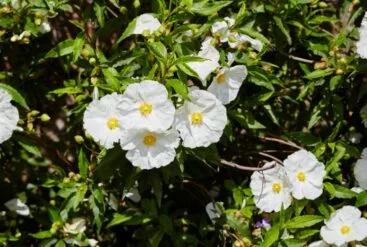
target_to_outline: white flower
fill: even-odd
[[[367,148],[364,148],[361,157],[361,159],[357,160],[357,161],[354,168],[354,173],[355,177],[358,182],[360,187],[366,190],[367,190],[367,152]]]
[[[202,147],[208,147],[210,144],[218,142],[222,134],[227,121],[226,109],[214,95],[204,90],[194,90],[189,93],[190,101],[186,101],[177,111],[174,126],[180,133],[180,135],[183,140],[183,146],[191,148]]]
[[[86,229],[86,222],[84,218],[76,218],[72,219],[71,223],[66,223],[63,228],[64,231],[71,234],[76,234],[83,233]]]
[[[367,219],[361,217],[361,212],[358,208],[351,206],[344,206],[344,207],[332,213],[329,219],[325,221],[325,226],[322,227],[320,233],[324,241],[330,244],[334,244],[340,246],[346,243],[353,241],[360,241],[367,237]]]
[[[13,99],[12,98],[7,92],[1,89],[0,90],[0,144],[7,140],[11,137],[14,130],[16,129],[17,123],[19,119],[19,114],[17,108],[9,102]]]
[[[201,81],[205,86],[206,84],[206,79],[210,74],[211,73],[219,67],[219,63],[218,63],[220,56],[219,52],[218,51],[215,47],[210,44],[212,39],[211,37],[205,40],[202,44],[201,49],[197,55],[199,57],[207,59],[208,60],[197,62],[191,62],[187,63],[188,66],[194,71],[195,71]]]
[[[168,98],[168,93],[164,85],[163,85],[158,82],[149,80],[145,80],[140,83],[135,83],[128,86],[123,95],[123,99],[119,107],[119,112],[123,115],[125,120],[124,125],[126,129],[143,129],[145,128],[151,131],[164,131],[171,127],[174,119],[175,109],[174,105]]]
[[[232,33],[231,33],[229,38],[228,43],[231,48],[235,48],[240,45],[246,43],[246,42],[250,44],[252,48],[258,51],[259,52],[262,50],[263,46],[262,42],[258,40],[254,39],[249,36],[244,34]]]
[[[290,193],[291,189],[291,185],[285,172],[284,168],[281,165],[277,164],[272,168],[261,172],[254,172],[251,178],[250,187],[254,196],[254,200],[257,208],[258,208],[265,212],[273,212],[271,211],[279,212],[283,206],[284,209],[288,208],[291,203],[291,197]],[[264,167],[268,167],[273,166],[275,162],[269,162],[264,165]]]
[[[83,246],[81,247],[86,246],[95,247],[98,243],[98,241],[94,239],[87,239],[83,241],[81,240],[69,238],[63,240],[68,244],[72,246]]]
[[[130,130],[126,131],[121,139],[121,146],[123,150],[128,150],[126,157],[132,164],[134,166],[140,167],[142,169],[148,169],[157,168],[165,166],[169,164],[174,160],[176,153],[175,148],[177,148],[179,144],[179,136],[177,131],[171,129],[164,132],[153,132],[146,130]]]
[[[51,26],[48,20],[46,20],[42,22],[40,26],[40,31],[42,34],[47,33],[51,31]]]
[[[311,243],[306,246],[310,247],[329,247],[329,246],[325,241],[321,240],[317,241]]]
[[[246,66],[242,65],[238,65],[233,67],[221,69],[208,88],[208,91],[215,95],[223,104],[228,104],[236,98],[243,81],[244,81],[248,74]]]
[[[219,36],[221,43],[224,43],[228,41],[228,35],[230,34],[230,30],[229,29],[234,25],[235,21],[234,19],[229,17],[225,17],[223,21],[216,22],[212,25],[211,30],[212,34],[216,36]]]
[[[30,215],[30,211],[28,206],[21,201],[20,199],[16,198],[15,198],[8,201],[4,204],[10,211],[13,211],[20,215],[25,216],[26,216]]]
[[[206,205],[205,209],[208,216],[213,223],[215,222],[215,219],[220,218],[220,217],[223,212],[223,202],[211,202]]]
[[[92,136],[94,140],[98,142],[103,146],[108,149],[113,148],[113,144],[119,141],[123,131],[123,124],[124,124],[122,116],[117,109],[121,102],[122,96],[115,93],[107,95],[98,100],[93,100],[88,106],[85,112],[83,121],[85,130]]]
[[[358,42],[356,43],[357,51],[357,52],[361,58],[366,59],[367,57],[367,14],[366,12],[362,20],[361,27],[359,28],[360,38]]]
[[[367,104],[365,104],[360,111],[360,115],[362,119],[362,122],[367,129]]]
[[[284,162],[284,167],[287,174],[292,185],[292,195],[298,200],[306,198],[306,199],[313,200],[317,198],[322,194],[323,190],[323,178],[326,173],[324,164],[318,161],[316,157],[312,153],[305,150],[300,150],[288,156]]]
[[[137,180],[135,184],[133,187],[132,187],[125,193],[123,198],[127,198],[131,200],[136,203],[140,202],[141,198],[141,196],[138,189],[138,185]]]
[[[141,15],[136,18],[136,22],[134,30],[131,32],[134,34],[143,34],[144,31],[148,31],[151,33],[155,31],[161,27],[161,24],[157,18],[153,17],[153,15],[149,14],[146,13]]]

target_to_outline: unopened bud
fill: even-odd
[[[318,5],[320,8],[324,8],[328,7],[327,3],[323,2],[319,2]]]
[[[30,37],[31,36],[31,32],[29,31],[24,31],[24,37]]]
[[[150,31],[148,30],[144,30],[142,33],[143,36],[146,37],[150,36]]]
[[[31,116],[37,116],[40,112],[37,110],[33,110],[28,114]]]
[[[94,87],[98,82],[98,78],[96,77],[91,77],[91,83]]]
[[[133,4],[134,8],[139,8],[140,6],[141,5],[139,0],[134,0]]]
[[[253,51],[249,52],[249,56],[248,54],[249,58],[254,59],[257,57],[257,53]]]
[[[44,114],[46,113],[42,114],[40,118],[42,122],[47,122],[51,119],[48,114]]]
[[[56,204],[55,200],[50,200],[50,205],[55,206],[53,205],[57,205]]]
[[[92,139],[92,137],[86,130],[85,132],[85,137],[88,139]]]
[[[63,183],[68,184],[66,183],[70,183],[70,178],[66,177],[63,179]]]
[[[95,65],[96,63],[96,59],[93,57],[89,59],[89,63],[92,65]]]
[[[344,73],[344,71],[343,70],[339,68],[339,70],[338,68],[335,72],[335,74],[340,75]]]
[[[13,35],[10,40],[12,42],[14,42],[18,41],[19,37],[19,35]]]
[[[229,42],[234,43],[237,41],[236,37],[232,35],[231,34],[228,38]]]
[[[75,176],[75,173],[73,172],[69,172],[68,175],[69,178],[71,178]]]
[[[37,26],[41,25],[42,21],[42,19],[38,18],[36,18],[34,22]]]
[[[76,143],[81,144],[84,142],[84,138],[82,136],[78,135],[77,134],[74,138],[76,142]]]
[[[125,14],[127,13],[127,8],[125,6],[121,6],[120,9],[120,13]]]

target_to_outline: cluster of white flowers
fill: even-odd
[[[323,178],[326,173],[324,164],[318,161],[316,157],[312,153],[305,150],[300,150],[288,156],[284,161],[284,167],[274,162],[271,162],[264,165],[264,168],[274,166],[274,167],[262,172],[255,172],[251,177],[250,187],[254,196],[255,203],[258,208],[266,212],[279,212],[282,208],[287,209],[291,204],[292,196],[298,200],[305,199],[313,200],[319,197],[323,191]]]
[[[11,104],[12,97],[5,91],[1,89],[0,90],[0,144],[7,140],[11,137],[13,132],[16,128],[19,120],[19,114],[17,108]]]
[[[115,93],[105,96],[100,99],[94,99],[87,108],[84,115],[84,128],[94,139],[107,149],[113,148],[114,143],[120,143],[122,149],[127,150],[126,157],[133,165],[145,169],[158,168],[169,164],[174,160],[176,153],[175,149],[179,146],[180,136],[183,141],[183,146],[189,148],[206,147],[213,143],[218,142],[222,134],[227,121],[226,109],[214,95],[204,90],[193,90],[189,93],[190,101],[186,101],[181,107],[176,110],[172,102],[168,97],[168,93],[164,85],[156,81],[146,80],[139,83],[132,84],[127,87],[124,94],[120,95]]]

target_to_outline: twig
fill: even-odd
[[[268,167],[258,167],[242,166],[233,162],[222,159],[220,161],[223,165],[234,168],[241,170],[248,171],[263,171],[271,169],[275,167],[276,165],[276,163],[275,163]]]
[[[283,162],[274,156],[263,152],[257,152],[259,155],[270,158],[275,161],[279,163],[279,164],[283,164]]]
[[[305,63],[309,63],[312,64],[316,62],[313,60],[303,58],[288,54],[284,52],[278,51],[280,54],[285,56],[289,58],[290,59],[301,62]]]
[[[294,143],[290,141],[285,141],[281,139],[270,137],[263,137],[264,140],[269,141],[277,142],[282,144],[286,145],[299,149],[303,149],[303,148]]]

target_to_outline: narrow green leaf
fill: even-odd
[[[278,28],[279,28],[286,38],[288,45],[292,45],[292,40],[289,32],[289,28],[285,25],[284,24],[281,18],[277,16],[273,16],[273,18]]]
[[[87,178],[88,172],[88,160],[84,152],[83,148],[80,148],[79,154],[78,157],[78,162],[79,170],[81,177],[86,178]]]
[[[148,49],[152,52],[157,59],[163,62],[165,62],[167,58],[167,50],[165,46],[160,42],[155,42],[151,43],[147,43],[147,45]]]
[[[85,36],[83,32],[82,32],[78,34],[74,41],[73,48],[73,62],[76,62],[80,55],[84,45],[85,41]]]
[[[286,222],[285,227],[293,229],[294,228],[303,228],[312,226],[324,220],[322,216],[314,215],[301,215],[303,216],[298,216],[291,219],[290,221]]]
[[[48,52],[45,56],[45,58],[55,58],[71,54],[72,52],[73,54],[74,44],[74,40],[70,39],[63,41],[58,44]]]
[[[28,110],[30,109],[26,101],[23,97],[17,90],[10,86],[6,84],[2,83],[0,83],[0,88],[4,90],[10,94],[13,100],[19,104],[19,105]]]
[[[176,93],[180,95],[183,99],[187,100],[189,99],[188,94],[188,89],[186,85],[180,80],[176,79],[170,79],[166,81],[166,86],[168,87],[172,87]]]
[[[261,243],[260,247],[268,247],[273,246],[274,243],[279,240],[280,228],[279,224],[276,224],[266,233],[264,242]]]

